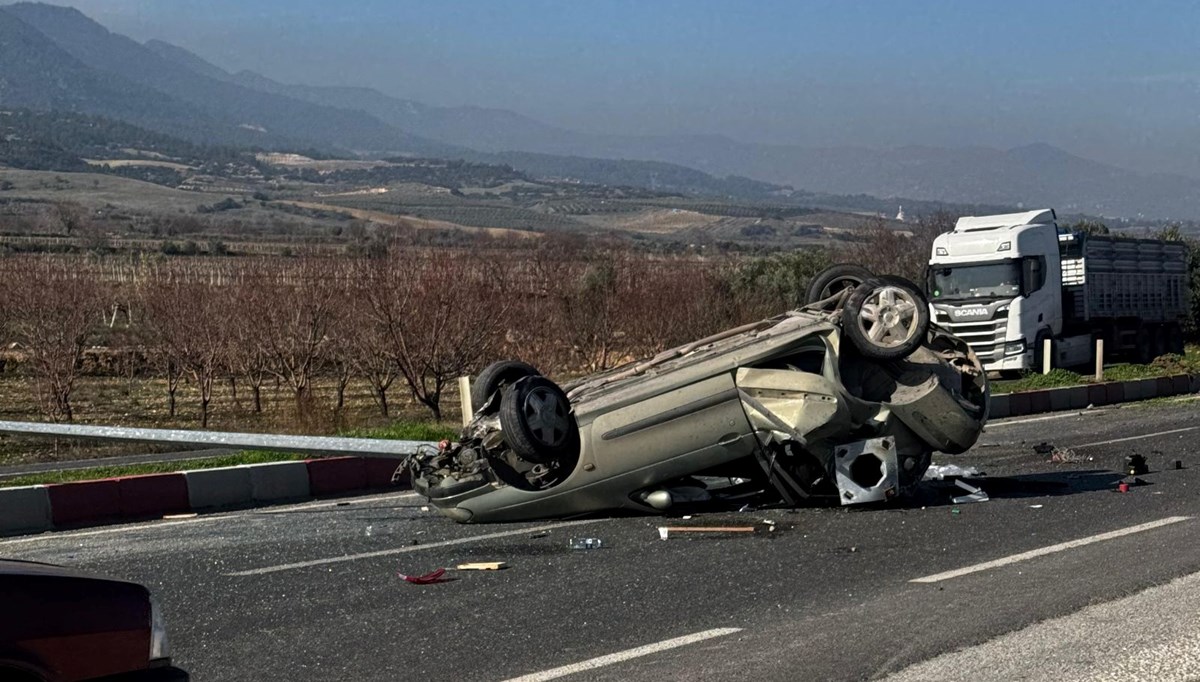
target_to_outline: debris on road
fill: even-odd
[[[589,537],[585,538],[572,538],[569,542],[569,547],[574,550],[585,550],[598,549],[603,547],[603,541],[598,538]]]
[[[1177,470],[1182,470],[1183,468],[1183,464],[1181,460],[1174,460],[1173,464],[1173,468]]]
[[[544,538],[549,536],[549,532],[539,532],[529,536],[529,539],[539,539]]]
[[[1139,454],[1134,454],[1126,457],[1126,473],[1131,476],[1137,476],[1144,475],[1149,473],[1145,457]]]
[[[983,475],[981,471],[975,467],[963,467],[955,464],[941,465],[931,464],[924,475],[924,480],[943,480],[948,477],[974,477]]]
[[[165,520],[187,519],[197,517],[199,514],[192,512],[194,513],[186,513],[168,514],[161,517]]]
[[[755,527],[751,526],[675,526],[673,527],[659,527],[658,530],[660,539],[665,540],[673,533],[755,533]],[[768,532],[774,532],[774,523],[769,524]]]
[[[1054,445],[1048,443],[1044,441],[1039,444],[1034,446],[1033,448],[1036,454],[1044,456],[1045,455],[1050,454],[1056,449]]]
[[[1050,458],[1050,462],[1055,463],[1075,463],[1089,461],[1093,461],[1093,457],[1089,455],[1080,455],[1070,448],[1063,447],[1061,448],[1054,448]]]
[[[964,504],[978,502],[986,502],[990,499],[986,492],[961,480],[956,480],[955,485],[969,493],[966,495],[952,498],[953,504]]]
[[[489,571],[502,570],[507,568],[507,562],[475,562],[459,564],[455,568],[455,570],[466,570]]]
[[[440,568],[426,574],[417,576],[398,573],[399,577],[410,583],[420,585],[434,584],[442,582],[447,582],[454,579],[445,577],[446,569]]]
[[[1130,487],[1127,482],[1122,481],[1118,485],[1118,492],[1123,493],[1127,493]]]
[[[1029,505],[1029,508],[1034,509],[1040,509],[1044,507],[1044,505],[1040,504],[1035,504],[1033,505]]]

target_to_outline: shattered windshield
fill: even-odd
[[[933,266],[931,270],[929,291],[933,299],[942,301],[990,298],[1003,298],[1014,297],[1020,294],[1021,270],[1019,260],[1007,260],[993,263],[952,266]]]

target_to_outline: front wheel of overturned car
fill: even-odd
[[[491,403],[494,393],[498,390],[513,384],[519,380],[529,376],[537,376],[541,373],[535,368],[527,363],[516,361],[499,361],[490,364],[481,371],[471,387],[472,410],[477,412]],[[496,408],[492,407],[493,413]]]
[[[537,463],[547,463],[576,456],[579,445],[578,431],[567,396],[553,381],[541,376],[522,378],[502,395],[499,415],[504,440],[514,453],[526,461]]]
[[[867,281],[855,288],[847,300],[843,313],[842,326],[843,333],[864,357],[879,360],[894,360],[906,357],[916,350],[924,341],[930,327],[930,313],[928,303],[919,288],[910,281],[899,277],[879,277]]]

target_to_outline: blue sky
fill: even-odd
[[[1200,168],[1200,3],[1154,1],[870,1],[562,0],[444,0],[421,2],[374,0],[76,0],[68,1],[119,33],[177,43],[230,70],[250,69],[287,82],[366,85],[430,104],[505,107],[561,126],[602,132],[726,134],[742,140],[813,145],[895,146],[908,144],[1012,146],[1043,140],[1089,156],[1146,170]]]

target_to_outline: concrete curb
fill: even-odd
[[[365,491],[407,487],[406,476],[394,483],[391,478],[401,462],[397,459],[381,458],[336,457],[327,459],[299,460],[55,484],[7,488],[0,488],[0,535],[26,533],[159,517],[174,513],[243,507],[324,496],[347,495]]]
[[[50,501],[46,485],[29,486],[0,489],[0,533],[21,532],[37,532],[51,529],[53,525]]]
[[[1108,382],[1067,387],[1026,391],[992,396],[989,418],[994,419],[1029,415],[1055,411],[1085,408],[1089,405],[1099,406],[1200,392],[1200,375],[1181,375],[1116,382]]]

